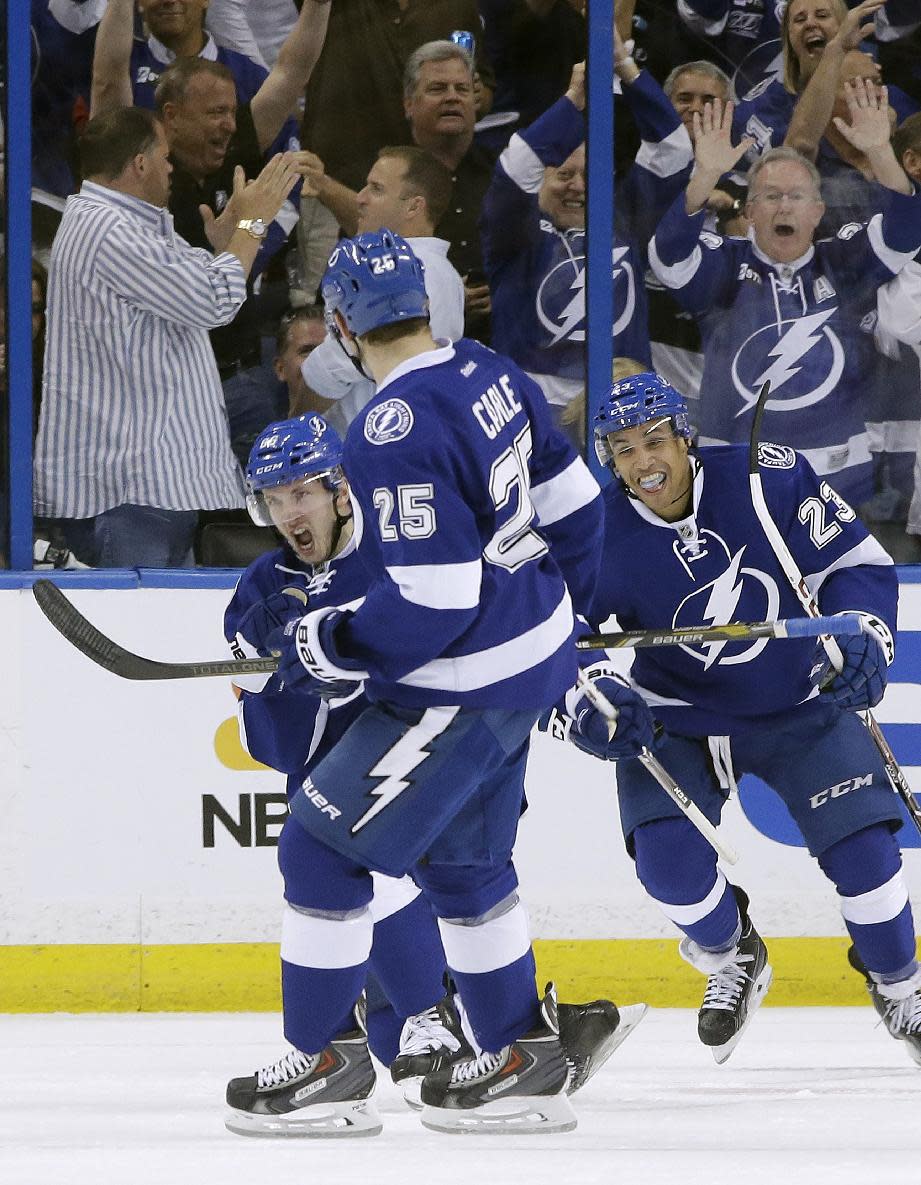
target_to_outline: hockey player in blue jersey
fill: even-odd
[[[361,686],[370,703],[310,773],[289,804],[301,831],[304,905],[288,918],[290,949],[298,951],[301,987],[298,1046],[305,1059],[305,1071],[281,1090],[253,1091],[237,1107],[251,1116],[251,1130],[320,1133],[380,1130],[369,1097],[374,1078],[351,1014],[364,980],[371,937],[371,870],[398,876],[410,870],[437,915],[448,963],[483,1054],[428,1075],[422,1084],[423,1122],[439,1130],[567,1130],[576,1122],[565,1094],[568,1072],[552,990],[541,1001],[535,988],[533,955],[511,855],[522,798],[522,776],[531,725],[575,677],[573,603],[586,610],[593,590],[601,501],[596,484],[568,444],[553,430],[541,393],[510,361],[473,342],[435,343],[430,336],[421,267],[404,241],[385,230],[338,244],[322,285],[328,318],[347,351],[377,384],[377,395],[349,429],[343,462],[350,481],[358,559],[367,571],[364,593],[315,608],[268,642],[282,650],[278,677],[285,687],[336,700]],[[324,1070],[337,1058],[359,1068],[331,1077]],[[576,1016],[574,1038],[585,1037],[592,1018]]]
[[[699,427],[704,444],[746,441],[759,388],[768,379],[773,386],[764,417],[767,436],[803,452],[819,476],[834,481],[839,492],[856,505],[872,494],[872,465],[865,420],[874,376],[875,352],[860,322],[876,308],[876,290],[907,265],[921,246],[921,193],[886,189],[887,208],[865,224],[849,223],[832,239],[812,241],[824,209],[816,167],[789,147],[776,149],[762,156],[750,172],[746,213],[753,227],[749,238],[727,238],[702,230],[707,195],[744,151],[745,142],[733,147],[730,137],[731,106],[716,103],[706,109],[695,137],[695,169],[685,195],[673,204],[658,227],[649,253],[653,270],[686,311],[698,318],[704,347]],[[887,118],[873,124],[878,143],[865,149],[879,175],[894,164]],[[885,112],[884,95],[875,114]]]
[[[284,545],[254,561],[241,577],[225,615],[224,631],[236,656],[245,658],[268,653],[268,638],[288,621],[301,616],[307,602],[315,609],[360,597],[367,589],[368,575],[356,553],[350,497],[342,468],[342,442],[322,416],[307,415],[268,425],[254,445],[247,471],[250,514],[261,525],[275,526]],[[390,1070],[408,1102],[417,1106],[422,1076],[441,1062],[472,1056],[453,991],[443,995],[444,955],[434,914],[410,879],[373,874],[374,896],[370,907],[374,923],[365,1023],[370,1049]],[[284,687],[278,676],[252,675],[237,679],[241,741],[251,756],[286,774],[289,798],[369,703],[359,686],[348,696],[330,699]],[[298,820],[288,817],[279,842],[279,861],[286,885],[281,957],[285,1032],[295,1049],[249,1078],[236,1079],[228,1086],[229,1130],[246,1134],[253,1130],[253,1118],[243,1107],[261,1088],[264,1099],[301,1086],[309,1060],[302,1054],[301,1005],[310,988],[309,974],[298,962],[294,913],[310,909],[310,891],[302,888],[310,852],[302,849],[309,841]],[[559,1005],[564,1048],[571,1068],[570,1093],[584,1084],[642,1017],[642,1005],[621,1010],[601,1000],[587,1004]]]
[[[638,650],[630,672],[632,686],[664,728],[656,754],[713,824],[737,776],[750,771],[771,785],[789,809],[811,854],[838,892],[841,912],[853,942],[849,959],[865,976],[872,1000],[891,1032],[921,1065],[921,975],[915,955],[914,927],[895,831],[902,822],[901,804],[889,785],[880,755],[856,712],[880,701],[892,657],[898,587],[893,563],[836,491],[790,448],[765,444],[760,449],[761,476],[768,507],[824,614],[859,612],[865,632],[841,640],[845,667],[830,679],[811,639],[772,644],[763,640]],[[596,450],[616,479],[604,492],[606,512],[602,564],[589,621],[596,626],[614,612],[623,629],[798,617],[804,612],[767,540],[750,500],[745,446],[690,448],[686,401],[657,374],[643,373],[613,385],[594,422]],[[745,893],[727,882],[710,847],[635,759],[617,764],[621,823],[640,881],[664,912],[684,933],[680,954],[708,977],[697,1033],[720,1063],[728,1057],[771,982],[771,971],[764,944],[751,924]],[[608,755],[606,721],[570,699],[571,738],[602,757]],[[593,671],[602,691],[618,685],[605,676],[603,663]]]

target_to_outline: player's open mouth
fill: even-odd
[[[312,549],[314,540],[312,534],[308,529],[305,528],[298,531],[292,532],[291,537],[297,547],[305,551],[309,551]]]
[[[665,474],[661,472],[657,472],[648,476],[641,478],[638,482],[639,486],[644,492],[651,493],[658,492],[664,488],[667,479]]]
[[[795,235],[795,228],[791,224],[783,223],[776,223],[773,228],[775,234],[782,237],[789,237]]]

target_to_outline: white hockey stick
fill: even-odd
[[[661,764],[648,747],[644,747],[638,755],[638,759],[689,820],[714,849],[720,858],[730,865],[736,864],[739,857],[733,849],[722,841],[717,830]],[[609,722],[609,737],[615,734],[618,711],[580,668],[578,675],[578,683],[583,689],[587,697]]]
[[[814,619],[820,616],[819,605],[809,589],[794,557],[772,518],[764,496],[759,465],[759,434],[765,406],[770,392],[770,382],[766,381],[762,386],[754,412],[749,452],[749,471],[751,496],[754,510],[767,539],[788,581],[806,613]],[[921,832],[921,809],[879,725],[870,710],[858,713],[865,724],[882,758],[886,772],[893,789],[903,802],[916,828]],[[822,635],[820,640],[835,671],[840,672],[843,667],[843,656],[835,636]]]

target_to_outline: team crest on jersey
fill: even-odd
[[[765,442],[758,445],[758,462],[759,466],[767,468],[786,470],[792,469],[796,462],[796,455],[794,450],[787,446]]]
[[[746,545],[733,554],[723,539],[714,530],[701,531],[700,541],[705,550],[695,558],[693,565],[683,564],[695,587],[679,604],[673,616],[673,627],[725,624],[734,621],[777,620],[780,601],[779,589],[773,578],[761,569],[741,565]],[[703,665],[705,670],[714,665],[726,666],[746,663],[757,657],[768,643],[768,639],[757,639],[752,644],[717,642],[694,646],[682,645],[681,649]],[[731,653],[723,653],[728,645]]]
[[[844,349],[838,335],[825,323],[838,311],[836,307],[799,317],[771,323],[755,331],[740,346],[732,362],[731,373],[733,384],[743,403],[737,414],[741,415],[755,406],[762,384],[770,379],[772,396],[765,405],[768,412],[791,412],[817,404],[835,390],[841,378],[845,363]]]
[[[586,306],[585,297],[585,255],[575,255],[564,258],[549,271],[539,286],[536,298],[535,311],[542,326],[551,336],[550,346],[562,341],[584,342]],[[615,308],[620,311],[612,330],[614,336],[622,332],[633,317],[636,305],[636,283],[635,270],[628,257],[630,248],[620,245],[612,250],[612,271],[615,288]]]
[[[401,440],[407,436],[412,429],[414,418],[410,407],[402,400],[394,398],[387,400],[373,408],[366,417],[364,427],[364,434],[367,441],[375,445],[384,445]]]

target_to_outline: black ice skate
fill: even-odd
[[[425,1076],[451,1063],[468,1060],[480,1051],[473,1048],[463,1030],[459,1002],[451,989],[446,996],[430,1009],[407,1019],[400,1036],[400,1051],[390,1067],[392,1080],[401,1087],[405,1101],[416,1110],[422,1107],[420,1094],[422,1081]]]
[[[868,992],[874,1007],[893,1037],[904,1042],[910,1057],[921,1066],[921,969],[909,979],[895,984],[881,984],[876,982],[866,969],[855,947],[851,946],[848,951],[848,961],[853,968],[864,976]]]
[[[434,1130],[449,1132],[502,1133],[562,1132],[576,1128],[576,1118],[566,1095],[569,1070],[560,1040],[556,997],[553,985],[548,985],[547,993],[541,1003],[541,1024],[496,1053],[484,1052],[465,1061],[454,1062],[426,1075],[421,1090],[423,1125]]]
[[[227,1129],[239,1135],[265,1137],[312,1137],[326,1138],[372,1136],[381,1133],[382,1125],[371,1096],[375,1086],[375,1074],[370,1057],[361,1006],[357,1004],[354,1013],[356,1028],[337,1036],[323,1051],[310,1055],[294,1049],[275,1063],[248,1077],[235,1078],[228,1083],[226,1099],[231,1111],[224,1121]]]
[[[612,1002],[604,999],[584,1004],[560,1004],[558,1008],[560,1040],[570,1071],[567,1094],[571,1095],[582,1088],[638,1025],[648,1011],[647,1005],[640,1004],[619,1008]]]
[[[772,979],[772,969],[768,961],[767,949],[748,917],[748,897],[740,888],[734,887],[742,924],[742,935],[736,947],[730,952],[707,952],[686,936],[680,943],[679,952],[683,958],[709,977],[698,1019],[698,1035],[701,1042],[710,1048],[717,1063],[722,1064],[729,1058],[768,990]]]

